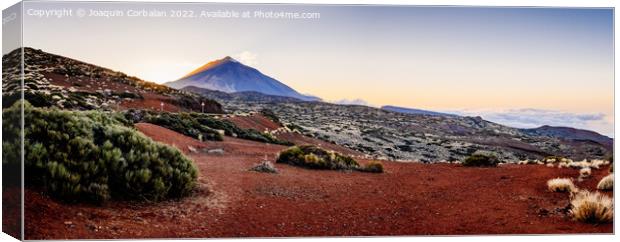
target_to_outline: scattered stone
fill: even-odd
[[[278,173],[277,169],[275,167],[272,162],[268,161],[262,161],[262,162],[254,167],[253,167],[248,170],[252,171],[266,173]]]
[[[195,147],[191,146],[189,146],[187,147],[190,152],[194,153],[198,153],[198,151]]]
[[[538,211],[538,216],[542,216],[541,217],[549,215],[549,210],[548,210],[544,208],[539,208]]]
[[[222,155],[225,153],[223,149],[219,148],[215,149],[213,149],[207,150],[208,155],[209,154],[213,154]]]

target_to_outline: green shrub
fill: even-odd
[[[267,133],[260,132],[256,130],[252,129],[242,129],[232,122],[228,120],[223,120],[214,118],[204,114],[192,113],[191,116],[195,118],[197,122],[201,124],[209,127],[215,129],[224,130],[225,135],[231,136],[236,135],[237,138],[245,139],[259,142],[276,144],[290,146],[294,144],[287,141],[280,140],[273,136]]]
[[[378,161],[370,161],[362,170],[362,171],[374,173],[382,173],[384,172],[384,168],[382,163]]]
[[[301,133],[304,133],[308,132],[307,130],[302,127],[298,125],[293,123],[288,123],[290,124],[285,124],[285,128],[286,127],[292,131],[297,131]]]
[[[274,112],[270,109],[264,108],[265,109],[261,109],[260,112],[261,114],[275,123],[280,124],[281,124],[281,122],[280,120]]]
[[[276,162],[279,163],[284,163],[292,165],[314,169],[341,170],[351,170],[359,168],[359,164],[352,158],[332,151],[327,151],[318,147],[310,145],[305,145],[303,146],[295,146],[281,152]]]
[[[160,112],[162,113],[147,114],[144,118],[144,122],[146,122],[158,125],[197,139],[202,139],[218,141],[222,141],[223,139],[222,135],[214,129],[201,124],[194,118],[190,115],[186,113],[180,113]]]
[[[111,198],[120,199],[132,199],[156,201],[162,199],[187,195],[195,186],[197,171],[192,161],[188,159],[177,149],[154,141],[119,121],[123,117],[116,114],[93,111],[63,111],[55,109],[35,108],[26,102],[24,112],[25,127],[24,136],[26,186],[42,187],[51,196],[68,201],[90,201],[101,202]],[[3,117],[19,116],[19,103],[3,111]],[[5,120],[2,127],[12,133],[19,132],[18,127],[4,126],[13,122]]]
[[[294,144],[290,142],[280,140],[267,133],[263,133],[252,129],[244,129],[240,128],[230,121],[226,120],[217,119],[208,115],[200,113],[183,113],[161,112],[152,112],[136,110],[130,110],[125,113],[125,117],[133,122],[145,122],[155,124],[194,138],[204,140],[223,141],[223,136],[216,130],[223,130],[225,135],[231,136],[236,135],[238,138],[262,142],[289,146]]]
[[[499,159],[496,157],[492,155],[478,154],[474,154],[469,157],[465,159],[465,160],[462,164],[465,166],[489,167],[497,166],[498,163],[500,163]]]
[[[17,111],[19,110],[18,104],[14,104],[14,107],[11,112],[3,112],[2,117],[2,183],[3,188],[10,187],[21,187],[21,142],[22,138],[21,133],[21,112]]]

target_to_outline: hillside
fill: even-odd
[[[567,127],[555,127],[546,125],[538,128],[528,129],[522,129],[523,132],[533,135],[540,136],[546,136],[551,137],[562,138],[567,140],[582,141],[591,141],[602,145],[609,149],[613,149],[613,139],[595,132],[587,130],[584,130]]]
[[[613,147],[601,143],[555,135],[555,136],[513,128],[487,121],[479,117],[465,117],[450,115],[407,114],[363,106],[340,105],[320,102],[284,102],[276,103],[235,101],[224,102],[224,108],[231,113],[242,114],[268,109],[272,110],[285,125],[306,135],[364,153],[373,158],[391,160],[432,162],[461,160],[477,151],[494,152],[502,159],[508,162],[515,162],[526,159],[540,159],[546,156],[555,155],[577,159],[607,158],[613,152]]]
[[[247,91],[228,93],[220,91],[203,88],[192,86],[186,86],[186,87],[179,89],[185,91],[199,94],[208,98],[222,102],[236,101],[239,102],[261,102],[265,103],[274,102],[305,102],[302,100],[297,98],[284,96],[269,95],[254,91]]]
[[[165,84],[171,87],[179,89],[189,86],[198,87],[230,93],[251,91],[269,95],[290,97],[307,101],[314,101],[319,100],[318,98],[301,94],[295,90],[281,82],[260,72],[256,69],[245,65],[230,57],[225,58],[207,63],[186,75],[178,80],[166,83]]]
[[[142,80],[125,74],[84,62],[26,47],[24,53],[25,74],[24,79],[24,98],[37,107],[46,107],[53,106],[65,109],[85,110],[96,109],[105,109],[120,110],[133,108],[158,110],[162,109],[166,111],[200,111],[204,102],[205,112],[216,113],[222,113],[223,111],[220,104],[214,101],[192,93],[183,92],[166,86]],[[19,48],[3,56],[3,107],[8,107],[20,97],[20,75],[19,62],[21,53]]]

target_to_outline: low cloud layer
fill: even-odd
[[[332,101],[332,103],[346,105],[355,105],[372,106],[368,102],[362,99],[339,99],[341,100]]]
[[[512,127],[521,128],[533,128],[545,125],[570,127],[595,131],[608,136],[613,137],[613,121],[610,121],[606,115],[602,113],[573,113],[550,110],[525,108],[523,109],[494,110],[472,110],[450,111],[449,113],[466,116],[480,116],[487,120]]]

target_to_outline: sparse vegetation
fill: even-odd
[[[465,166],[478,167],[493,167],[500,163],[499,159],[496,156],[484,154],[474,154],[464,160],[462,164]]]
[[[613,190],[614,180],[614,175],[612,174],[610,174],[601,179],[597,186],[597,189],[602,190]]]
[[[266,143],[278,144],[283,145],[290,146],[294,144],[287,141],[280,140],[268,133],[264,133],[253,129],[242,129],[232,122],[227,120],[219,119],[209,116],[204,114],[192,113],[192,117],[195,117],[197,121],[201,124],[209,127],[215,129],[223,130],[226,135],[231,136],[235,136],[238,138],[256,141]]]
[[[341,170],[351,170],[359,168],[359,164],[352,158],[332,151],[328,151],[318,147],[310,145],[304,145],[302,146],[294,146],[281,152],[276,162],[279,163],[284,163],[292,165],[314,169]]]
[[[571,179],[565,178],[556,178],[547,181],[547,185],[549,190],[553,192],[571,192],[576,191],[576,188]]]
[[[575,220],[588,223],[606,223],[613,222],[614,205],[612,199],[598,192],[580,191],[574,195],[570,202],[571,206],[570,213]]]
[[[121,115],[96,111],[63,111],[55,109],[36,108],[25,102],[24,117],[27,124],[25,128],[25,158],[26,186],[42,187],[51,196],[67,201],[86,201],[101,202],[112,198],[156,201],[167,198],[187,195],[193,189],[197,176],[197,171],[192,161],[183,156],[180,151],[175,148],[155,142],[126,125]],[[3,111],[3,116],[12,119],[19,118],[19,102],[10,108]],[[5,120],[2,128],[10,133],[20,132],[17,126],[4,126],[4,124],[18,123],[18,120]]]
[[[274,122],[274,123],[281,124],[281,122],[277,115],[270,109],[264,108],[260,110],[260,113],[267,118]]]
[[[580,173],[580,177],[585,178],[589,177],[590,176],[592,172],[590,167],[583,167],[585,168],[581,168],[579,172]]]
[[[158,125],[197,139],[206,140],[222,141],[223,139],[222,135],[216,130],[209,127],[203,125],[187,113],[178,113],[163,112],[159,113],[149,113],[144,116],[144,121],[150,123]]]
[[[183,134],[197,139],[206,140],[223,141],[223,136],[218,130],[223,131],[225,135],[238,137],[238,138],[256,141],[266,143],[270,143],[290,146],[293,143],[286,141],[282,141],[267,133],[263,133],[252,129],[244,129],[240,128],[230,121],[215,118],[206,114],[196,113],[187,113],[153,112],[132,110],[125,113],[125,116],[134,122],[146,122],[162,126]]]
[[[384,172],[384,168],[382,162],[378,161],[372,161],[367,164],[366,164],[362,170],[362,171],[374,173],[382,173]]]

